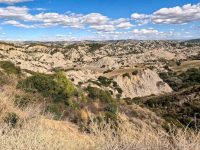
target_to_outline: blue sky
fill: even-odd
[[[0,40],[39,40],[43,41],[76,40],[102,40],[125,39],[139,39],[143,40],[166,39],[187,39],[200,38],[200,0],[168,0],[164,1],[158,0],[152,0],[147,2],[147,0],[0,0]]]

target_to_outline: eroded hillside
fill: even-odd
[[[169,70],[170,68],[178,65],[186,60],[191,60],[199,58],[200,48],[200,44],[196,43],[172,41],[129,41],[116,41],[94,42],[81,42],[67,43],[63,42],[41,43],[31,43],[27,42],[23,43],[6,43],[4,42],[0,43],[0,53],[2,61],[10,61],[17,65],[29,75],[31,71],[41,73],[52,74],[56,71],[61,70],[65,72],[76,85],[80,85],[84,87],[89,85],[96,86],[103,89],[111,90],[114,96],[125,98],[130,97],[131,98],[141,96],[147,96],[153,94],[159,94],[171,92],[170,87],[159,78],[158,73]],[[108,85],[110,86],[99,85],[102,83],[98,83],[98,78],[102,76],[108,78],[108,80],[113,80],[115,87]],[[139,70],[139,75],[134,74],[134,70]]]
[[[200,104],[199,106],[200,97],[199,93],[200,77],[199,43],[194,43],[167,41],[107,41],[105,42],[84,42],[66,43],[62,42],[54,43],[1,43],[0,57],[0,125],[2,128],[0,137],[4,142],[0,142],[0,148],[15,149],[97,149],[132,149],[134,148],[153,149],[189,149],[199,150]],[[4,144],[19,142],[17,147],[12,144]]]

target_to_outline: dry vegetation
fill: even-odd
[[[137,149],[160,150],[166,149],[167,150],[199,150],[200,146],[200,136],[199,132],[192,131],[188,130],[173,130],[168,133],[162,130],[156,130],[151,128],[142,122],[137,124],[130,123],[127,119],[125,115],[120,115],[121,120],[117,127],[109,121],[109,123],[103,122],[99,124],[91,121],[89,128],[89,133],[80,132],[77,127],[66,121],[56,121],[48,119],[50,115],[42,115],[41,107],[29,107],[23,110],[21,110],[14,105],[12,100],[12,96],[9,96],[8,91],[1,93],[0,98],[0,108],[1,112],[0,121],[0,149],[10,150],[13,149],[20,150],[24,149],[29,150],[43,150],[47,149],[52,150],[81,150],[79,149],[86,150],[122,150],[120,149],[128,150]],[[5,116],[14,112],[19,118],[14,127],[9,123],[5,121]],[[12,118],[9,120],[12,121]]]
[[[200,82],[199,77],[200,73],[199,60],[195,60],[182,62],[182,57],[173,60],[172,53],[183,53],[189,50],[194,51],[199,51],[200,44],[191,45],[187,43],[171,42],[154,41],[144,42],[126,42],[121,41],[114,43],[73,44],[62,48],[51,47],[43,45],[32,45],[16,49],[13,53],[14,57],[12,61],[21,67],[18,67],[8,60],[12,58],[10,52],[15,49],[2,50],[2,54],[6,59],[0,62],[0,150],[96,150],[200,150],[200,121],[200,117],[199,113],[200,109],[199,96]],[[127,96],[123,98],[122,95],[126,88],[122,89],[119,84],[119,80],[114,80],[118,75],[122,81],[128,81],[132,78],[139,80],[145,79],[149,76],[155,77],[160,70],[160,77],[142,83],[146,84],[152,81],[162,78],[164,82],[158,80],[157,84],[169,83],[171,93],[159,95],[152,94],[141,97],[132,97]],[[147,65],[153,65],[144,78],[140,78],[140,72],[144,72]],[[141,91],[146,92],[152,84],[146,88],[141,87],[138,83],[139,87],[136,91],[130,90],[130,93]],[[81,66],[86,64],[98,72],[89,71]],[[36,52],[46,53],[44,58],[40,55],[34,56]],[[66,60],[69,60],[69,69],[64,68]],[[74,67],[81,68],[87,72],[78,72]],[[75,84],[74,80],[80,77],[79,85]],[[183,57],[188,58],[194,55],[186,53]],[[164,46],[167,50],[165,53],[159,49]],[[87,57],[83,60],[78,60],[87,53]],[[175,51],[176,48],[183,49],[183,52]],[[133,60],[134,68],[128,66]],[[169,57],[160,56],[162,52]],[[153,73],[156,67],[158,72]],[[19,56],[15,55],[18,50]],[[135,80],[129,84],[134,84]],[[154,49],[159,51],[155,53]],[[74,72],[70,75],[70,71]],[[71,56],[78,56],[74,58]],[[103,58],[109,56],[109,58]]]

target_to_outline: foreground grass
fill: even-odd
[[[0,149],[3,150],[49,150],[131,150],[135,149],[140,150],[200,150],[200,133],[193,131],[174,130],[169,133],[167,133],[162,130],[156,129],[156,130],[151,128],[143,122],[138,122],[137,125],[132,123],[127,119],[125,115],[120,115],[121,121],[116,128],[112,122],[108,123],[103,121],[102,123],[98,124],[94,122],[90,122],[89,129],[90,133],[86,133],[78,131],[78,127],[66,121],[55,121],[47,118],[47,116],[41,116],[41,112],[38,107],[30,107],[22,111],[15,107],[10,99],[7,94],[0,94],[0,108],[1,112],[0,121]],[[2,119],[6,114],[12,112],[16,113],[19,117],[20,120],[17,123],[15,127],[13,127],[6,123]]]
[[[161,129],[154,129],[143,121],[138,119],[134,120],[138,123],[131,122],[124,114],[120,114],[120,121],[117,125],[110,122],[102,121],[100,124],[95,122],[90,122],[87,132],[81,132],[78,127],[67,121],[56,121],[51,119],[51,115],[43,113],[43,109],[39,106],[27,106],[26,108],[20,109],[14,104],[13,97],[13,92],[17,89],[7,86],[6,86],[2,92],[0,88],[0,149],[3,150],[70,150],[134,150],[132,149],[141,150],[200,150],[200,134],[198,131],[184,130],[172,130],[168,133]],[[15,115],[9,115],[11,114],[17,114]]]
[[[135,149],[142,150],[200,150],[200,137],[198,133],[191,133],[184,131],[171,132],[171,134],[167,134],[163,132],[156,132],[151,130],[144,126],[141,128],[137,128],[130,124],[126,122],[122,124],[123,128],[124,129],[116,131],[111,124],[106,124],[102,123],[100,127],[93,123],[91,126],[92,133],[89,134],[81,133],[72,128],[68,127],[67,123],[63,124],[56,122],[52,122],[48,125],[42,121],[40,122],[33,120],[30,122],[25,124],[21,127],[11,129],[9,126],[1,126],[0,145],[0,149],[5,150],[12,150],[10,149],[21,150],[25,149],[28,150],[86,150],[131,150]]]

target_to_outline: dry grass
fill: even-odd
[[[187,61],[181,62],[183,63],[179,66],[173,66],[172,69],[173,71],[181,73],[182,72],[184,72],[191,68],[199,68],[200,64],[200,60],[189,60],[191,61]]]
[[[156,130],[147,125],[142,121],[139,126],[133,123],[130,123],[125,115],[121,115],[120,117],[122,121],[116,129],[111,123],[102,122],[100,125],[93,122],[90,125],[90,134],[83,133],[78,130],[78,127],[66,121],[55,121],[50,119],[46,119],[46,116],[41,116],[42,112],[40,107],[29,107],[23,111],[13,105],[12,96],[9,96],[8,92],[0,94],[0,149],[3,150],[70,150],[200,150],[200,133],[198,132],[184,131],[178,130],[167,133],[160,129]],[[13,128],[8,125],[4,123],[2,118],[9,112],[15,112],[19,116],[20,120],[17,126]]]
[[[200,133],[196,132],[190,132],[186,130],[184,131],[178,130],[172,131],[169,133],[167,133],[162,130],[158,130],[158,131],[151,128],[150,128],[144,124],[139,128],[130,123],[125,119],[123,123],[117,128],[120,129],[116,131],[111,124],[101,124],[100,129],[98,125],[93,124],[92,127],[94,135],[93,136],[92,141],[94,145],[93,149],[100,150],[155,150],[199,150],[200,148]]]

